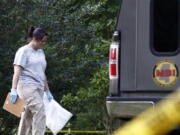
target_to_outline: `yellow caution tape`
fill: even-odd
[[[80,133],[94,134],[104,134],[107,132],[105,131],[89,131],[75,130],[62,130],[58,133],[78,133],[82,134]],[[45,132],[49,133],[52,131],[49,130]]]
[[[179,125],[180,121],[180,89],[177,90],[177,91],[171,94],[165,99],[161,101],[153,108],[151,108],[146,111],[142,113],[131,121],[123,126],[123,127],[114,132],[113,135],[162,135],[175,128],[178,123]]]

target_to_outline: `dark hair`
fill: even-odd
[[[33,38],[35,38],[37,40],[42,40],[44,36],[48,36],[48,33],[43,29],[38,27],[36,28],[32,26],[28,29],[28,37],[32,39]]]

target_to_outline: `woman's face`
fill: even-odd
[[[35,40],[34,38],[36,48],[42,48],[46,42],[47,40],[47,36],[44,36],[42,40]]]

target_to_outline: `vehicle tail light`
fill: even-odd
[[[109,63],[109,73],[110,79],[117,78],[118,78],[118,46],[116,45],[111,45],[110,48]]]

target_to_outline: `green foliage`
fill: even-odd
[[[75,116],[74,117],[75,120],[72,123],[72,127],[70,127],[74,129],[89,130],[103,130],[104,128],[104,124],[105,124],[103,120],[104,119],[106,118],[105,110],[105,98],[103,98],[107,95],[108,87],[108,79],[107,72],[108,70],[107,65],[102,65],[94,74],[91,79],[87,82],[85,87],[83,87],[79,88],[79,89],[75,95],[73,95],[70,93],[69,93],[66,95],[64,95],[61,101],[61,103],[65,105],[66,107],[72,111]],[[93,124],[97,123],[96,124],[96,125]]]
[[[13,67],[12,65],[14,56],[17,49],[27,43],[27,30],[29,26],[40,26],[47,30],[49,35],[48,42],[44,48],[46,54],[48,65],[46,72],[48,77],[50,88],[56,100],[62,103],[68,110],[73,112],[74,117],[70,122],[71,128],[75,129],[90,130],[105,129],[106,110],[105,112],[105,96],[107,95],[108,87],[108,55],[110,40],[115,27],[116,17],[119,5],[119,0],[93,0],[89,1],[81,0],[1,0],[0,3],[0,65],[0,78],[1,82],[0,85],[1,93],[0,104],[3,105],[6,95],[11,87],[11,83],[13,72]],[[5,134],[14,134],[17,128],[19,119],[18,119],[1,109],[0,110],[0,133]]]

